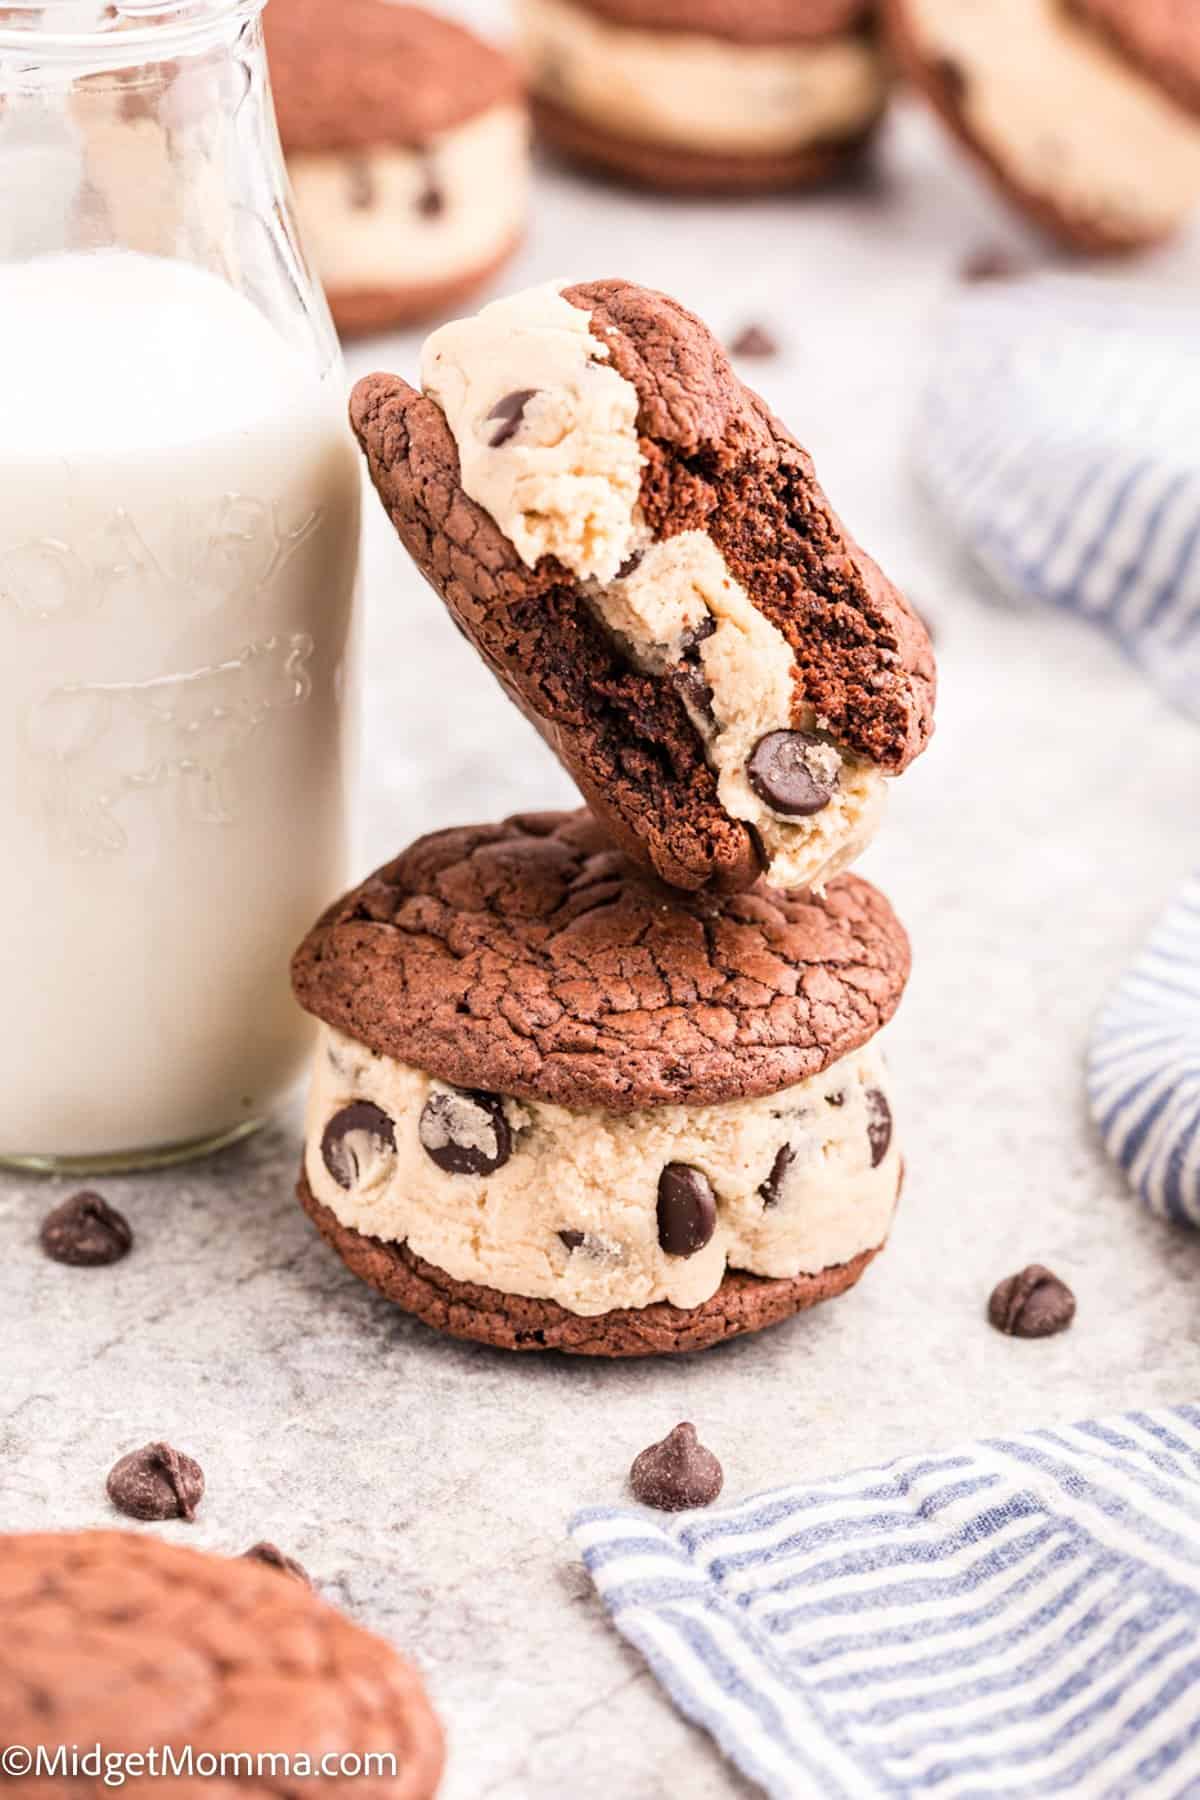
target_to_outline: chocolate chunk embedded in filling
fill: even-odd
[[[493,1173],[508,1161],[512,1152],[512,1133],[499,1095],[480,1090],[446,1090],[431,1094],[422,1112],[419,1125],[419,1138],[424,1149],[437,1166],[449,1173],[477,1176]]]
[[[891,1144],[893,1123],[890,1105],[880,1089],[869,1089],[866,1094],[868,1140],[871,1154],[871,1167],[878,1167],[884,1159]]]
[[[792,1146],[786,1144],[777,1152],[769,1175],[757,1190],[767,1210],[779,1205],[788,1173],[795,1160],[796,1153]]]
[[[658,1186],[657,1220],[660,1246],[668,1255],[690,1257],[704,1247],[712,1238],[716,1222],[716,1204],[714,1192],[708,1179],[700,1170],[681,1163],[670,1163],[663,1169]]]
[[[783,816],[812,816],[829,804],[838,785],[838,770],[835,752],[819,738],[809,733],[781,730],[767,734],[758,741],[747,763],[747,774],[751,787],[771,810]]]
[[[349,1190],[358,1182],[371,1160],[395,1152],[395,1134],[393,1120],[373,1102],[357,1101],[340,1110],[328,1123],[322,1137],[321,1152],[326,1168],[340,1187]]]
[[[534,389],[513,390],[497,401],[487,416],[489,422],[496,421],[498,426],[489,440],[490,448],[502,447],[516,434],[523,420],[526,407],[538,390]]]

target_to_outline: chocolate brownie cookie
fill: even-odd
[[[700,1346],[774,1321],[850,1286],[886,1238],[901,1178],[888,1084],[875,1036],[897,1006],[908,973],[908,941],[882,895],[858,878],[840,877],[821,898],[758,887],[727,899],[673,892],[615,848],[590,814],[544,814],[425,837],[326,912],[293,959],[298,999],[322,1022],[306,1127],[301,1202],[351,1267],[392,1299],[440,1328],[502,1345],[624,1355]]]
[[[916,756],[931,735],[936,671],[921,621],[845,530],[819,488],[810,459],[734,372],[723,350],[699,319],[666,296],[616,280],[522,292],[433,334],[423,350],[423,394],[393,375],[373,375],[356,385],[350,411],[377,489],[407,549],[513,698],[531,718],[621,845],[679,888],[734,891],[765,875],[775,886],[817,886],[848,865],[873,835],[886,783]]]
[[[1125,54],[1116,31],[1116,1],[1103,7],[1114,29],[1106,38],[1056,0],[1010,0],[1002,7],[981,6],[977,0],[884,0],[884,14],[898,62],[1010,200],[1068,245],[1096,252],[1129,251],[1165,239],[1183,223],[1200,200],[1200,126]]]
[[[546,138],[572,157],[639,183],[668,191],[741,192],[810,184],[835,173],[864,143],[883,111],[887,89],[886,67],[866,0],[518,0],[518,23],[533,90],[535,120]]]
[[[278,118],[303,235],[343,335],[387,328],[426,318],[462,302],[508,259],[524,231],[528,180],[528,116],[521,81],[512,60],[465,29],[419,7],[381,0],[271,0],[265,25]]]
[[[217,1557],[126,1532],[87,1531],[0,1536],[0,1601],[7,1630],[0,1654],[0,1718],[5,1742],[33,1749],[77,1746],[81,1755],[98,1744],[109,1754],[154,1751],[208,1758],[224,1754],[309,1755],[315,1772],[296,1784],[317,1797],[348,1794],[358,1785],[378,1800],[432,1800],[444,1762],[442,1732],[416,1672],[386,1642],[367,1633],[317,1598],[306,1586],[253,1559]],[[66,1773],[9,1779],[4,1791],[15,1800],[74,1800],[110,1792],[103,1779]],[[395,1772],[371,1770],[365,1785],[345,1775],[316,1772],[319,1758],[361,1758],[367,1751],[395,1757]],[[245,1775],[237,1791],[263,1796],[292,1790],[269,1764],[267,1773]],[[219,1781],[214,1791],[235,1791]]]

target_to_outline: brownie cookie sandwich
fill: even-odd
[[[853,861],[877,829],[887,777],[901,773],[931,735],[936,675],[930,643],[917,615],[846,532],[818,485],[810,459],[746,386],[705,324],[670,298],[620,280],[518,292],[432,334],[423,348],[421,393],[393,375],[373,374],[355,387],[350,411],[376,487],[400,537],[459,625],[543,735],[619,843],[675,887],[734,891],[765,877],[778,887],[819,886]]]
[[[280,129],[304,244],[324,285],[336,323],[344,335],[380,330],[423,319],[460,302],[504,264],[524,233],[528,184],[528,114],[521,81],[514,61],[467,30],[420,7],[379,0],[271,0],[265,16],[271,75]]]
[[[869,0],[518,0],[518,25],[531,83],[536,124],[549,141],[575,159],[660,190],[720,192],[765,191],[816,182],[833,175],[861,148],[882,113],[889,85]]]
[[[0,1725],[4,1742],[25,1748],[115,1757],[155,1753],[158,1765],[127,1766],[135,1791],[265,1795],[304,1792],[320,1798],[362,1791],[377,1800],[433,1800],[443,1764],[443,1735],[416,1671],[382,1640],[367,1633],[316,1597],[303,1582],[260,1559],[214,1556],[123,1531],[0,1535],[0,1601],[7,1639],[0,1653]],[[51,1775],[12,1773],[3,1790],[20,1800],[75,1800],[114,1791],[103,1759],[100,1767]],[[238,1756],[237,1779],[204,1780],[222,1755]],[[275,1758],[309,1758],[312,1773],[283,1772]],[[368,1752],[381,1760],[362,1767]]]
[[[518,816],[498,825],[448,830],[425,837],[326,912],[293,959],[299,1002],[321,1021],[298,1195],[320,1231],[359,1276],[425,1322],[451,1334],[507,1348],[627,1356],[696,1349],[776,1322],[852,1286],[887,1238],[902,1174],[887,1080],[875,1036],[898,1004],[910,968],[907,938],[883,896],[861,879],[843,875],[819,898],[766,888],[724,898],[673,892],[615,848],[589,813]]]
[[[1200,200],[1200,123],[1178,103],[1161,79],[1147,73],[1156,19],[1160,44],[1162,9],[1152,0],[1071,0],[1006,0],[1003,5],[981,5],[978,0],[883,0],[890,37],[899,63],[1010,200],[1066,244],[1091,252],[1126,252],[1163,240],[1183,224]]]

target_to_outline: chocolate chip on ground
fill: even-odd
[[[635,1459],[630,1470],[630,1484],[635,1497],[640,1503],[666,1511],[678,1511],[708,1505],[719,1496],[723,1483],[723,1470],[717,1458],[698,1441],[694,1425],[684,1421],[676,1426],[665,1439],[646,1448]]]
[[[152,1442],[118,1460],[109,1473],[106,1484],[107,1493],[114,1506],[129,1517],[151,1521],[179,1518],[191,1522],[205,1490],[205,1479],[198,1462],[164,1442]]]
[[[711,1184],[702,1171],[682,1163],[670,1163],[664,1168],[659,1178],[657,1211],[658,1235],[661,1247],[669,1255],[688,1257],[702,1249],[712,1238],[716,1222],[716,1202]]]
[[[778,354],[779,346],[773,335],[763,325],[752,323],[742,329],[734,338],[729,347],[731,353],[735,356],[747,358],[769,358]]]
[[[259,1562],[301,1581],[311,1588],[312,1582],[307,1572],[300,1563],[280,1550],[275,1544],[261,1540],[242,1553],[243,1558]]]
[[[1056,1335],[1069,1327],[1075,1316],[1076,1300],[1072,1291],[1059,1277],[1042,1265],[1033,1264],[999,1283],[993,1291],[988,1306],[989,1321],[998,1330],[1008,1335],[1026,1338],[1038,1338]]]
[[[133,1245],[133,1232],[125,1216],[94,1191],[81,1191],[54,1208],[45,1218],[40,1229],[40,1246],[50,1259],[69,1266],[90,1267],[112,1264],[124,1257]]]

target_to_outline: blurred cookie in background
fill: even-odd
[[[517,0],[516,13],[538,129],[557,148],[577,160],[647,187],[684,192],[739,193],[814,184],[838,172],[867,139],[884,109],[889,84],[870,5],[861,0]]]
[[[521,80],[513,60],[462,27],[421,8],[382,0],[272,0],[264,18],[279,125],[306,250],[325,288],[338,329],[346,336],[409,324],[457,305],[504,264],[524,234],[528,196],[528,115]]]
[[[1195,0],[1068,0],[1069,7],[1081,18],[1108,35],[1113,45],[1190,111],[1200,114],[1200,9]]]
[[[1147,73],[1155,54],[1167,60],[1166,0],[1027,0],[884,0],[884,15],[892,48],[901,67],[1012,203],[1063,243],[1093,253],[1129,252],[1163,241],[1182,225],[1200,201],[1200,120],[1189,114],[1161,81]],[[1183,7],[1178,6],[1180,46],[1200,37],[1200,14],[1183,30]]]

